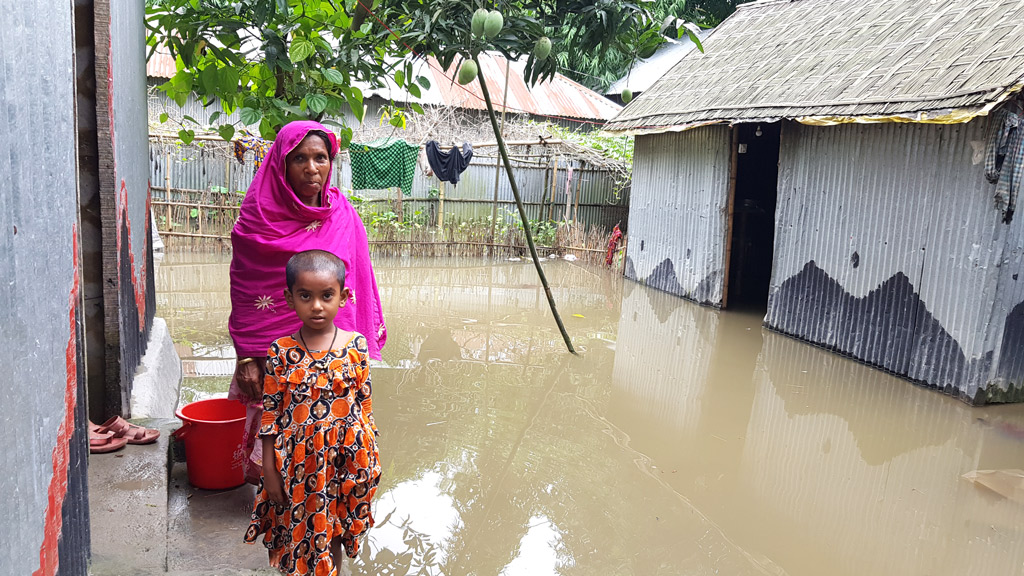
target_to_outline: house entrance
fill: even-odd
[[[736,126],[733,140],[735,180],[732,216],[727,260],[728,270],[724,306],[733,309],[766,309],[772,269],[781,129],[781,122],[758,124],[742,124]]]

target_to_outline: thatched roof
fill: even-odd
[[[741,6],[704,41],[705,54],[692,50],[675,67],[607,124],[605,130],[637,134],[677,131],[709,123],[767,121],[785,118],[820,124],[859,121],[963,122],[990,109],[1020,89],[1024,78],[1024,0],[765,0]]]

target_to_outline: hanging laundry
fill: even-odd
[[[1024,115],[1019,101],[1008,105],[995,116],[987,148],[985,162],[985,175],[989,182],[996,183],[995,199],[997,207],[1003,211],[1005,223],[1009,223],[1012,219],[1015,210],[1017,197],[1024,181]]]
[[[411,195],[412,186],[418,152],[418,148],[401,139],[382,138],[363,144],[351,142],[349,150],[351,160],[352,186],[353,190],[400,188],[404,195]]]
[[[271,143],[266,140],[255,136],[244,130],[239,130],[241,136],[234,140],[234,155],[240,164],[245,164],[245,153],[250,150],[254,152],[254,159],[255,171],[258,171],[270,147]]]
[[[605,262],[607,266],[611,266],[614,261],[614,254],[618,246],[618,244],[623,235],[618,224],[616,224],[609,240],[606,258]]]
[[[462,172],[466,170],[473,155],[473,150],[471,144],[467,142],[463,144],[461,153],[458,148],[453,146],[449,152],[443,152],[438,142],[432,140],[425,143],[426,155],[431,168],[439,180],[446,181],[454,184],[458,183]]]

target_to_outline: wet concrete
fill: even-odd
[[[603,270],[560,261],[545,265],[563,316],[581,356],[566,354],[531,264],[457,260],[380,260],[376,263],[389,334],[383,364],[372,369],[384,473],[375,514],[378,520],[353,574],[642,574],[939,575],[1024,573],[1024,506],[960,478],[975,469],[1024,468],[1024,405],[977,408],[761,328],[762,314],[713,311],[638,285]],[[169,556],[185,572],[214,559],[233,571],[266,566],[263,550],[242,544],[251,488],[215,494],[194,490],[181,481],[171,490]],[[158,273],[159,310],[182,348],[196,353],[190,360],[217,362],[205,352],[226,342],[227,260],[182,261],[170,253]],[[226,391],[226,378],[206,375],[200,394]]]
[[[89,466],[91,557],[90,575],[107,576],[164,574],[167,554],[167,540],[165,536],[168,498],[167,468],[170,433],[178,421],[171,419],[136,419],[135,423],[162,431],[156,443],[145,445],[128,445],[112,453],[89,455]]]

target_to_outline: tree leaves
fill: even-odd
[[[660,5],[671,0],[644,2],[613,0],[507,0],[500,3],[506,26],[492,41],[470,35],[470,16],[480,5],[479,0],[360,0],[374,11],[360,30],[350,30],[354,0],[163,0],[147,2],[148,46],[167,46],[176,60],[177,73],[159,88],[182,106],[193,92],[205,103],[220,102],[225,114],[237,109],[241,124],[259,127],[260,135],[271,138],[285,122],[308,118],[343,119],[349,111],[361,123],[364,119],[363,93],[353,83],[378,89],[393,81],[414,99],[422,99],[431,88],[430,75],[416,75],[412,55],[436,57],[444,68],[486,50],[495,50],[512,59],[526,57],[527,80],[532,84],[550,78],[578,54],[600,61],[617,59],[620,64],[656,48],[662,38],[645,5]],[[554,46],[550,57],[538,63],[531,54],[540,37],[550,37]],[[421,114],[422,105],[411,101],[398,110]],[[387,118],[400,126],[406,121],[404,112]],[[227,121],[224,115],[210,118],[210,123]],[[222,137],[230,131],[214,125]],[[390,31],[374,24],[387,21]]]
[[[328,100],[326,96],[322,94],[308,94],[305,99],[309,110],[318,115],[323,113],[328,104]]]
[[[258,110],[248,107],[244,107],[239,110],[239,116],[243,124],[247,125],[253,125],[259,122],[262,117],[262,113]]]
[[[292,63],[298,63],[304,61],[315,53],[316,49],[313,43],[307,39],[303,38],[297,38],[292,41],[288,51],[289,58]]]
[[[335,84],[342,85],[346,85],[346,78],[342,73],[335,69],[331,68],[323,71],[325,78],[329,81]]]

